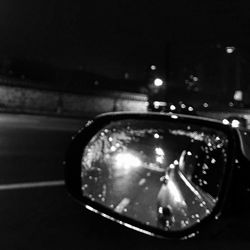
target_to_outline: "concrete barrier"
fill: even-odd
[[[59,115],[63,116],[80,117],[88,115],[93,116],[101,113],[113,111],[146,111],[147,107],[147,99],[145,95],[132,93],[110,92],[111,93],[105,92],[103,94],[99,92],[95,95],[94,93],[90,94],[78,94],[46,90],[31,88],[2,85],[0,87],[0,109],[3,111],[42,114]]]

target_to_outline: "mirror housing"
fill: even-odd
[[[94,121],[88,122],[84,128],[80,130],[74,138],[67,153],[64,165],[65,165],[65,179],[67,187],[71,195],[88,209],[121,224],[147,234],[157,236],[169,238],[182,239],[188,238],[195,235],[200,232],[205,231],[208,225],[218,219],[222,211],[226,200],[228,188],[231,178],[232,168],[231,168],[234,155],[235,141],[236,132],[230,126],[226,126],[213,120],[182,115],[147,113],[133,113],[110,113],[96,117]],[[185,126],[198,128],[202,129],[206,128],[217,131],[224,134],[227,138],[227,153],[226,162],[224,167],[223,178],[221,178],[220,190],[218,191],[218,195],[211,210],[202,220],[198,220],[189,227],[184,227],[183,229],[173,230],[163,230],[162,228],[150,225],[125,214],[120,212],[116,209],[112,209],[104,204],[93,199],[83,193],[83,157],[84,151],[88,146],[91,141],[96,136],[108,126],[112,123],[117,124],[122,121],[140,121],[145,124],[147,122],[145,121],[156,124],[161,123],[171,124],[173,127],[181,124]],[[160,208],[158,203],[158,211],[161,211],[162,215],[166,214],[171,210],[168,206]],[[180,155],[179,164],[185,157],[188,158],[187,152]],[[167,188],[163,185],[158,195],[167,191],[161,191]],[[186,158],[184,162],[189,162]]]

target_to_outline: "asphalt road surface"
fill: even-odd
[[[84,120],[77,120],[35,116],[0,114],[0,121],[0,246],[0,250],[11,249],[100,249],[194,249],[226,249],[233,249],[238,248],[240,242],[241,249],[249,249],[249,242],[239,241],[233,241],[228,244],[228,239],[209,241],[196,240],[192,241],[169,241],[153,238],[133,231],[86,211],[68,195],[64,185],[63,178],[62,160],[71,138],[75,131],[83,125]]]

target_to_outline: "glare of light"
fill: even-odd
[[[185,202],[182,195],[181,194],[180,190],[178,188],[174,182],[170,179],[169,178],[168,184],[168,188],[170,192],[171,198],[176,203],[185,203]]]
[[[115,157],[115,167],[121,169],[128,169],[140,167],[142,164],[142,162],[137,156],[130,152],[124,152],[122,153],[118,153]]]
[[[157,134],[154,134],[154,138],[157,139],[161,138],[160,137],[159,134],[155,133]]]
[[[117,148],[115,146],[111,146],[111,150],[112,152],[116,151]]]
[[[178,119],[178,116],[176,115],[171,115],[171,118],[174,119]]]
[[[153,104],[155,108],[159,108],[160,106],[160,102],[157,101],[156,100]]]
[[[243,91],[240,90],[236,90],[234,94],[234,97],[233,97],[235,101],[242,101],[243,99]]]
[[[237,120],[235,119],[231,122],[231,126],[235,128],[236,128],[240,126],[240,122]]]
[[[159,108],[161,106],[165,106],[168,104],[166,102],[154,101],[153,104],[155,108]]]
[[[193,107],[189,106],[188,109],[188,111],[192,112],[194,110]]]
[[[193,79],[193,81],[197,82],[199,79],[199,78],[194,76]]]
[[[174,162],[174,165],[178,165],[179,163],[178,159],[177,161],[176,159]]]
[[[226,47],[226,53],[231,54],[235,51],[235,47],[231,46],[227,46],[229,47]]]
[[[171,105],[170,108],[170,110],[175,111],[173,110],[177,110],[176,109],[175,105]]]
[[[185,109],[186,107],[186,105],[185,104],[181,104],[181,108]]]
[[[156,162],[157,162],[161,164],[163,164],[164,160],[163,156],[157,156],[156,158]]]
[[[227,119],[223,119],[222,122],[224,125],[229,125],[230,123]]]
[[[208,103],[203,103],[203,107],[207,108],[209,106]]]
[[[163,149],[158,147],[156,148],[155,149],[156,154],[160,156],[164,156],[164,151],[162,150]]]
[[[157,87],[161,87],[163,84],[163,80],[159,78],[156,78],[154,81],[154,85]]]
[[[151,65],[150,68],[152,70],[156,70],[156,66],[155,65]]]
[[[175,169],[175,165],[174,164],[170,164],[169,167],[171,169]]]

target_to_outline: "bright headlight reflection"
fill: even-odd
[[[240,122],[237,120],[235,119],[231,122],[231,126],[235,128],[236,128],[240,126]]]
[[[134,154],[131,152],[124,152],[116,154],[115,159],[115,167],[119,169],[124,169],[128,170],[132,168],[136,168],[141,166],[142,164],[142,162],[139,157]]]

